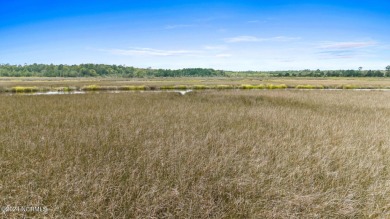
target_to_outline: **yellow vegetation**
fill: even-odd
[[[190,95],[182,96],[169,92],[137,93],[43,96],[12,96],[0,95],[0,198],[0,206],[45,206],[49,209],[47,213],[35,212],[9,212],[2,217],[9,218],[31,217],[39,218],[274,218],[366,218],[373,215],[385,219],[389,214],[390,193],[388,168],[390,164],[390,92],[353,92],[344,90],[328,92],[315,91],[305,92],[270,90],[241,92],[225,90],[223,91],[194,92]]]

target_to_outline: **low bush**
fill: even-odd
[[[194,89],[200,90],[203,89],[208,89],[210,88],[204,85],[194,85],[193,88]]]
[[[308,84],[304,85],[298,85],[294,87],[297,89],[324,89],[326,88],[322,85],[311,85]]]
[[[87,91],[94,91],[101,90],[101,87],[97,85],[87,85],[89,86],[84,86],[82,89],[82,90]]]
[[[15,87],[12,87],[11,90],[12,92],[21,93],[26,93],[35,92],[39,91],[38,87],[26,87],[19,86]]]
[[[188,86],[186,85],[178,85],[173,87],[175,88],[173,89],[184,90],[188,89]]]
[[[286,89],[287,87],[287,85],[283,84],[273,85],[275,84],[267,84],[266,87],[268,89]]]
[[[144,86],[122,86],[117,89],[119,90],[144,90],[147,88]]]
[[[358,89],[359,87],[355,85],[351,85],[350,84],[346,85],[344,85],[343,84],[342,89]]]
[[[171,85],[163,85],[165,86],[161,86],[160,89],[164,90],[175,89],[175,86]]]
[[[240,89],[255,89],[255,86],[246,84],[239,86]]]

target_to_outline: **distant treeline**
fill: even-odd
[[[254,71],[232,72],[225,72],[229,76],[261,76],[284,77],[390,77],[390,66],[386,66],[386,70],[361,70],[363,69],[355,70],[351,70],[353,69],[347,70],[311,70],[307,69],[303,70],[275,71]]]
[[[211,77],[218,76],[222,77],[237,76],[263,76],[286,77],[390,77],[390,69],[386,68],[386,71],[376,70],[328,70],[322,71],[318,69],[316,70],[284,71],[228,71],[200,68],[188,68],[176,70],[164,69],[138,68],[121,65],[89,64],[71,65],[37,64],[35,63],[30,65],[20,65],[0,64],[0,76],[7,77],[95,77],[99,76],[106,77],[126,77],[131,78],[154,77]]]
[[[193,77],[197,76],[201,77],[218,76],[226,76],[225,72],[220,70],[197,68],[174,70],[164,69],[138,68],[119,65],[90,64],[70,65],[37,64],[27,65],[18,65],[0,64],[0,76],[21,77],[28,77],[32,76],[39,77],[90,77],[103,76],[126,77],[132,78],[139,77]]]

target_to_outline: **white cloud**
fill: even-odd
[[[323,42],[320,46],[320,48],[325,49],[356,49],[360,48],[369,47],[377,45],[377,42],[373,41],[364,41],[356,42],[350,41],[352,42]]]
[[[299,37],[292,37],[280,36],[268,38],[261,38],[254,36],[236,36],[238,37],[227,38],[226,37],[225,42],[230,43],[249,42],[265,42],[270,41],[281,42],[285,42],[290,41],[302,39]]]
[[[225,39],[225,41],[229,43],[246,42],[257,42],[262,41],[258,38],[253,36],[236,36],[238,37],[234,37]]]
[[[207,45],[203,47],[205,50],[220,51],[226,50],[229,48],[225,45]]]
[[[294,41],[299,40],[302,38],[300,37],[290,37],[282,36],[279,36],[275,37],[266,39],[266,41],[276,41],[283,42]]]
[[[326,59],[353,58],[359,56],[365,56],[363,55],[370,53],[366,50],[370,47],[373,47],[377,45],[377,42],[373,41],[352,41],[348,42],[322,42],[318,47],[319,51],[318,53],[321,57]]]
[[[215,57],[220,58],[225,58],[232,57],[232,54],[218,54],[216,55],[215,56]]]
[[[165,50],[149,48],[138,48],[138,47],[127,49],[97,49],[103,52],[107,52],[114,55],[129,56],[136,56],[140,57],[145,56],[166,57],[173,56],[179,56],[183,57],[185,56],[190,57],[207,58],[220,57],[218,58],[224,57],[228,57],[233,56],[227,52],[230,49],[225,45],[206,45],[201,48],[202,49],[190,50],[183,49],[179,50]]]
[[[160,50],[148,48],[134,48],[130,49],[115,49],[105,50],[115,55],[136,56],[187,56],[196,55],[200,53],[200,51],[188,50]]]

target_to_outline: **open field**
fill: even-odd
[[[96,90],[119,90],[160,89],[229,89],[233,88],[250,89],[276,89],[280,88],[313,89],[390,89],[390,78],[293,78],[289,77],[283,78],[262,77],[256,78],[223,77],[191,78],[139,78],[135,79],[113,78],[33,78],[22,78],[0,77],[0,92],[4,91],[13,92],[23,92],[57,90],[89,90],[91,87]]]
[[[390,216],[390,93],[377,91],[358,92],[346,91],[253,90],[249,91],[226,90],[222,91],[194,92],[181,96],[175,93],[137,93],[66,95],[54,96],[12,96],[0,95],[0,206],[38,206],[47,208],[48,212],[28,212],[26,216],[57,218],[161,218],[167,217],[194,218],[349,218],[386,217]],[[3,217],[23,216],[22,212],[3,212]]]

